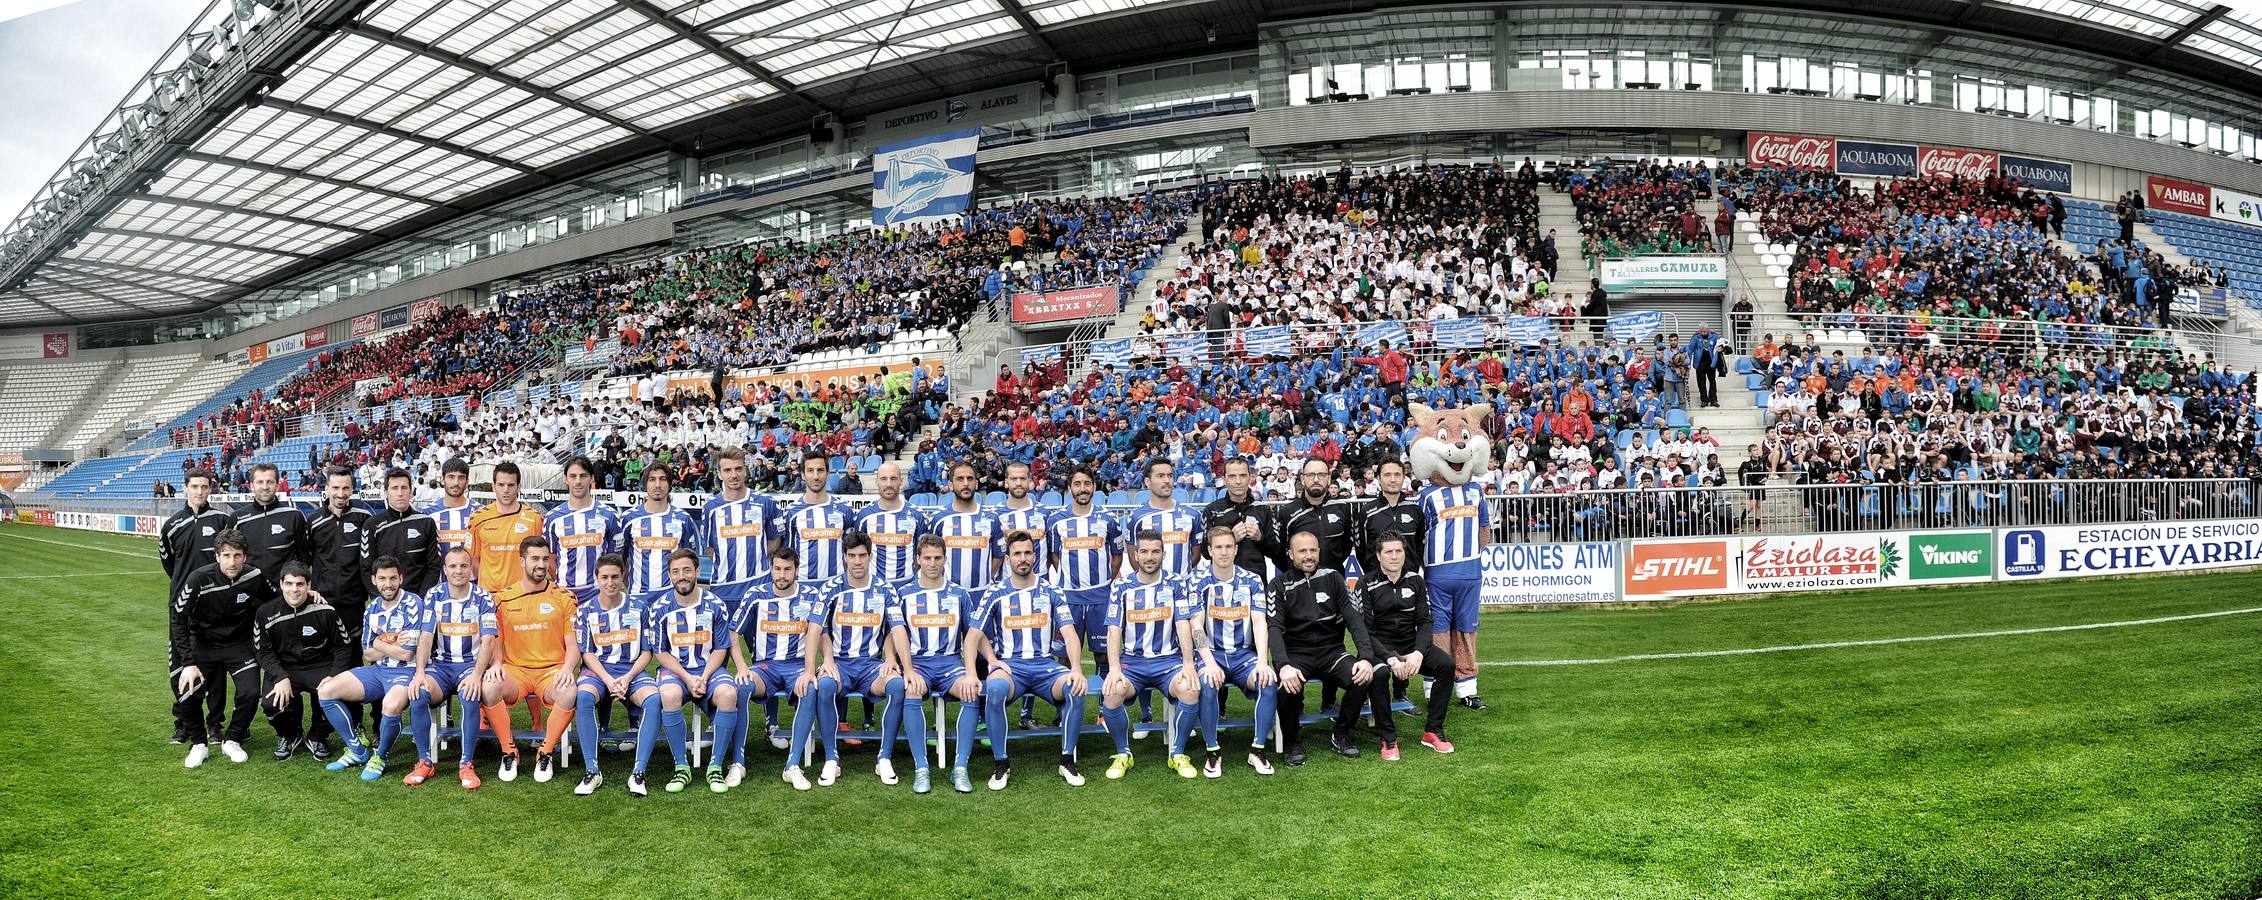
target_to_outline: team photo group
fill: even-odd
[[[343,466],[325,470],[319,507],[309,515],[280,494],[276,467],[254,466],[249,500],[220,510],[210,470],[187,472],[184,508],[160,526],[160,559],[170,579],[168,664],[176,742],[193,770],[217,755],[244,764],[255,713],[272,725],[278,763],[304,755],[339,777],[384,780],[404,732],[415,753],[401,784],[423,785],[452,757],[462,789],[521,778],[520,738],[536,741],[530,779],[548,783],[579,763],[578,795],[602,789],[601,754],[633,758],[626,792],[730,791],[746,778],[756,719],[792,789],[832,786],[843,777],[843,747],[873,746],[877,782],[897,786],[903,747],[912,792],[930,793],[939,767],[955,792],[973,792],[972,754],[990,753],[989,790],[1010,782],[1009,746],[1057,745],[1057,775],[1072,787],[1086,784],[1078,749],[1092,711],[1112,745],[1103,776],[1120,780],[1134,767],[1133,742],[1161,734],[1165,766],[1182,778],[1222,778],[1229,765],[1221,731],[1247,734],[1239,763],[1258,776],[1306,763],[1306,706],[1333,717],[1326,748],[1345,758],[1401,759],[1397,715],[1419,718],[1419,745],[1451,754],[1444,723],[1450,706],[1484,709],[1475,692],[1479,559],[1492,517],[1470,475],[1488,459],[1450,415],[1415,411],[1439,424],[1415,444],[1416,464],[1383,463],[1380,497],[1334,498],[1332,464],[1306,460],[1295,500],[1258,502],[1245,459],[1225,464],[1226,495],[1199,509],[1172,499],[1173,462],[1158,456],[1143,463],[1149,491],[1134,510],[1103,508],[1099,474],[1077,468],[1057,509],[1036,502],[1027,465],[1005,468],[1003,503],[982,498],[976,466],[957,462],[939,508],[912,505],[893,462],[879,468],[876,501],[857,503],[826,493],[829,458],[813,449],[799,460],[806,489],[795,499],[752,492],[744,448],[709,451],[719,490],[695,510],[680,504],[667,466],[644,470],[640,503],[622,509],[599,502],[596,465],[578,456],[562,465],[566,497],[545,510],[521,499],[524,472],[505,461],[485,475],[492,502],[472,499],[472,466],[459,457],[441,467],[438,501],[418,506],[414,477],[398,468],[365,485]],[[1243,718],[1225,712],[1237,692],[1254,708]],[[524,704],[530,729],[514,735],[513,708]],[[356,505],[363,492],[382,495],[378,513]]]

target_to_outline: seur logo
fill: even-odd
[[[2045,535],[2040,530],[2012,530],[2005,534],[2002,550],[2004,562],[2004,573],[2008,576],[2031,576],[2044,573],[2046,546]]]

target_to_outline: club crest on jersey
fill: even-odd
[[[1330,524],[1339,524],[1341,520],[1340,515],[1336,513],[1328,513],[1326,516],[1326,521]]]
[[[248,602],[248,593],[238,593],[235,598],[235,602],[242,603]]]
[[[407,535],[408,539],[413,540],[417,539],[421,537],[421,532],[413,528],[407,529]]]
[[[302,626],[302,637],[306,637],[310,638],[316,636],[317,629],[310,625]]]
[[[539,614],[554,614],[555,608],[552,604],[546,603],[537,604]]]
[[[346,533],[352,533],[357,530],[357,526],[349,522],[343,522],[341,526],[342,531]]]
[[[525,523],[522,522],[514,524],[514,533],[524,533],[528,530],[528,526]]]
[[[278,535],[282,534],[286,531],[285,526],[279,524],[271,524],[271,534]]]
[[[213,536],[216,532],[214,527],[210,526],[202,526],[202,536],[207,537]]]
[[[1328,592],[1322,591],[1315,591],[1315,602],[1320,603],[1330,602],[1331,596]]]

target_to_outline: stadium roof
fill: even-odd
[[[1259,23],[1410,5],[1381,0],[371,0],[220,0],[208,8],[0,236],[0,326],[110,321],[190,312],[375,261],[367,253],[472,212],[562,185],[614,196],[604,173],[657,153],[743,145],[841,118],[1044,75],[1058,62],[1072,71],[1254,44]],[[2182,0],[1912,0],[1908,2],[1757,2],[1717,8],[1838,13],[2076,49],[2132,66],[2154,67],[2262,99],[2262,15]]]

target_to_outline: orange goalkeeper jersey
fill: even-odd
[[[495,604],[496,622],[501,648],[501,661],[512,666],[533,669],[552,667],[563,664],[565,639],[574,634],[577,611],[576,601],[570,593],[553,584],[537,592],[518,586],[497,594]]]
[[[477,580],[481,587],[498,596],[507,591],[516,590],[521,579],[520,545],[525,537],[544,535],[544,518],[532,505],[522,503],[515,513],[503,513],[493,504],[483,507],[473,517],[468,528],[477,565]]]

